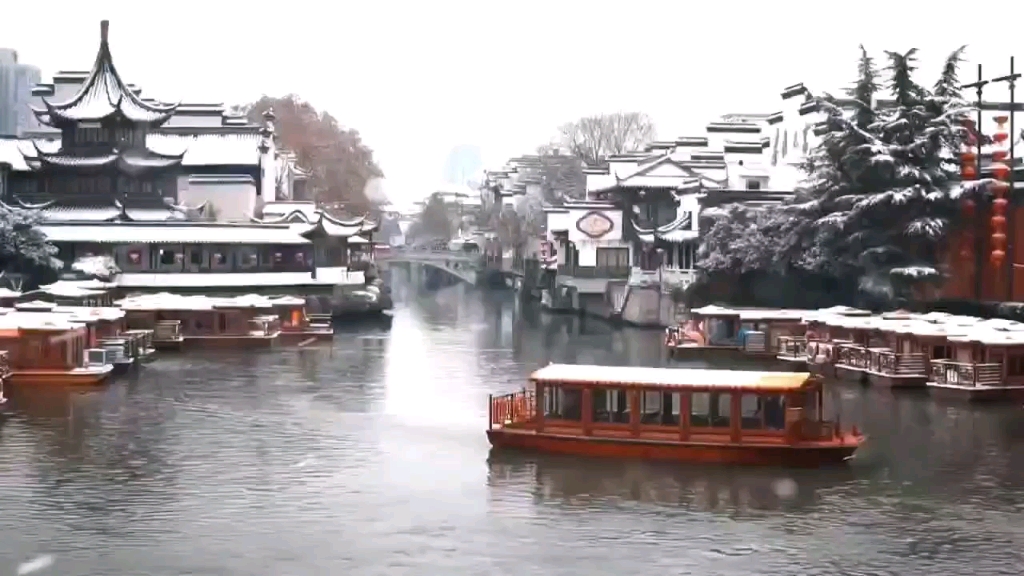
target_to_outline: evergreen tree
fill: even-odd
[[[959,145],[959,121],[965,112],[957,90],[956,73],[964,48],[951,54],[933,91],[915,82],[916,49],[905,53],[887,52],[886,87],[893,102],[884,106],[879,103],[879,73],[870,55],[862,48],[857,81],[847,92],[854,109],[844,109],[844,103],[827,94],[813,99],[824,118],[814,131],[822,140],[809,151],[802,166],[806,176],[806,186],[798,191],[795,198],[780,209],[735,208],[714,212],[702,245],[700,265],[708,274],[765,272],[827,276],[855,284],[869,295],[890,299],[900,295],[907,281],[941,278],[938,262],[941,246],[958,212],[955,205],[960,192],[954,151]],[[751,252],[726,258],[714,252],[733,246]]]

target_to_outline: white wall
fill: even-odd
[[[597,247],[629,247],[629,244],[622,240],[622,226],[623,220],[621,210],[611,204],[595,203],[574,203],[566,205],[567,211],[564,215],[569,240],[575,244],[579,254],[578,265],[588,267],[596,265]],[[595,239],[578,230],[577,223],[592,212],[602,214],[610,220],[612,224],[611,230],[602,237]]]
[[[218,221],[248,222],[257,208],[256,184],[250,176],[184,176],[179,179],[179,202],[194,207],[209,201],[215,208]]]

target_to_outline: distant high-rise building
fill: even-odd
[[[467,185],[469,181],[476,179],[482,171],[483,167],[480,148],[476,145],[462,144],[451,149],[445,164],[443,177],[444,183],[459,185]]]
[[[0,48],[0,137],[7,136],[17,136],[30,126],[29,122],[32,115],[29,104],[31,100],[33,87],[41,81],[41,72],[38,67],[19,63],[17,50]]]

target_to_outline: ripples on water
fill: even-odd
[[[355,327],[340,334],[333,345],[305,351],[288,348],[257,354],[166,356],[131,379],[102,390],[73,392],[51,388],[9,390],[15,412],[0,426],[0,574],[120,575],[439,574],[915,574],[920,573],[1021,574],[1024,539],[1020,514],[1024,499],[1024,419],[1017,407],[987,408],[936,404],[925,397],[843,388],[831,398],[845,422],[859,422],[872,439],[851,470],[797,471],[711,468],[489,453],[485,437],[487,394],[520,387],[529,371],[548,361],[660,365],[658,332],[614,331],[599,322],[516,312],[508,299],[453,289],[432,296],[408,296],[390,331]]]

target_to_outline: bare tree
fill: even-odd
[[[653,122],[646,114],[639,112],[617,112],[615,113],[584,117],[564,125],[560,129],[563,145],[575,156],[588,165],[599,165],[607,156],[637,150],[655,138],[655,128]]]

